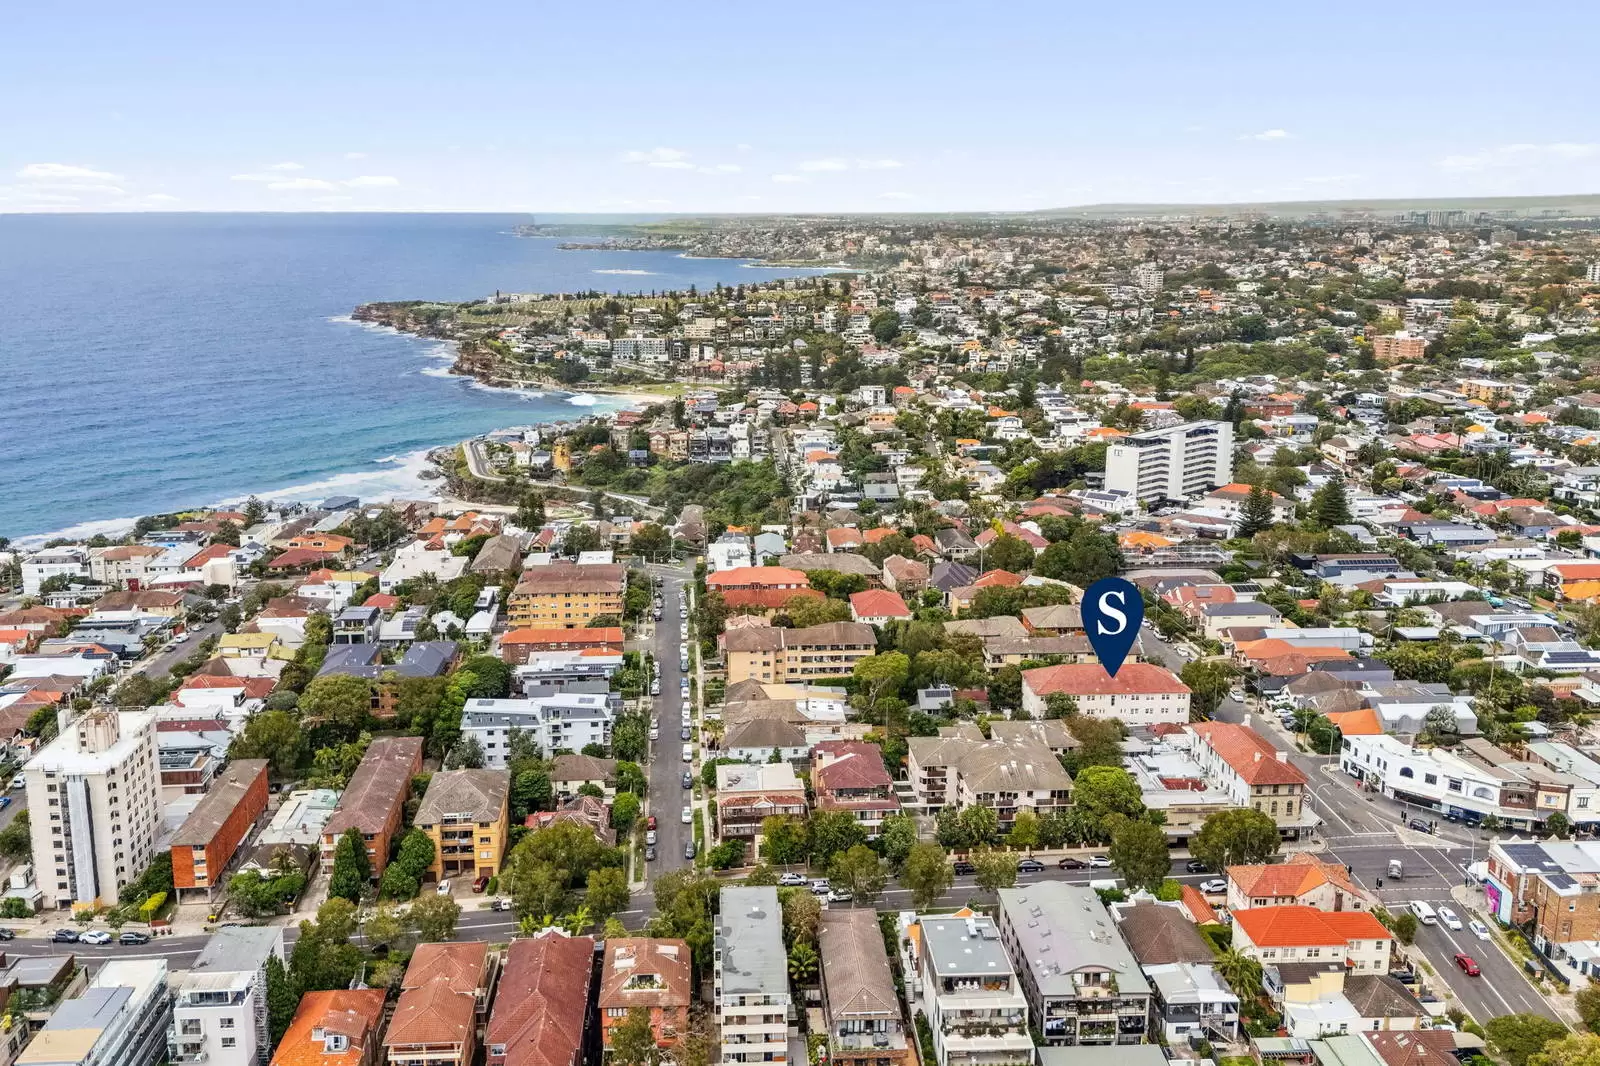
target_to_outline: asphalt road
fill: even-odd
[[[653,743],[647,768],[648,794],[645,813],[657,817],[656,859],[647,865],[650,876],[690,864],[683,851],[687,842],[693,839],[693,827],[680,821],[683,807],[691,802],[693,793],[682,788],[682,774],[694,764],[681,761],[683,717],[679,662],[681,635],[680,604],[686,602],[687,587],[693,573],[685,569],[657,566],[649,568],[649,572],[662,578],[663,617],[646,639],[646,645],[661,667],[661,694],[653,699],[653,719],[659,728],[659,739]]]
[[[189,629],[189,639],[141,662],[133,668],[133,672],[152,677],[158,677],[169,672],[172,666],[193,654],[202,642],[209,637],[221,634],[223,628],[220,621],[212,621]]]

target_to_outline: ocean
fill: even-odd
[[[26,542],[124,528],[138,515],[241,499],[247,495],[313,501],[338,493],[373,499],[426,493],[419,477],[427,450],[499,427],[556,421],[620,405],[608,397],[489,389],[445,372],[452,355],[447,346],[352,322],[348,313],[363,302],[406,299],[468,300],[500,291],[652,291],[814,273],[757,267],[740,260],[689,259],[670,252],[558,251],[553,240],[513,237],[526,216],[321,214],[0,215],[0,534]]]

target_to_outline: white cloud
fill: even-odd
[[[688,161],[688,153],[680,149],[657,147],[647,151],[631,150],[623,153],[621,161],[632,164],[640,164],[655,168],[672,169],[693,169],[695,165]]]
[[[911,194],[901,191],[890,191],[879,194],[881,199],[896,200],[907,200],[915,198]]]
[[[270,164],[267,169],[282,172],[303,170],[305,166],[296,162],[279,162],[281,163]]]
[[[1341,184],[1361,179],[1364,175],[1356,173],[1350,174],[1338,174],[1307,177],[1301,180],[1307,184]]]
[[[399,179],[393,176],[385,175],[364,175],[344,181],[344,185],[352,187],[396,187],[400,185]]]
[[[53,183],[61,181],[79,181],[114,182],[120,180],[120,175],[87,167],[56,163],[35,163],[26,165],[17,172],[17,177],[26,181]]]
[[[778,183],[803,183],[810,180],[802,176],[785,173],[778,173],[771,176],[772,181]]]
[[[812,172],[841,171],[849,168],[849,164],[846,160],[832,158],[803,161],[797,165],[799,170]]]
[[[1291,136],[1285,129],[1274,128],[1251,134],[1240,135],[1240,140],[1270,141],[1287,139]]]
[[[143,197],[147,202],[156,203],[173,203],[180,202],[180,198],[175,196],[163,193],[154,193]]]
[[[344,153],[344,158],[348,160],[360,160],[368,157],[368,153],[356,151]]]
[[[658,206],[665,206],[670,205],[672,201],[668,199],[655,198],[645,200],[647,205]]]
[[[1497,146],[1474,154],[1457,154],[1444,157],[1436,164],[1443,169],[1459,171],[1525,167],[1565,161],[1588,159],[1600,156],[1600,144],[1573,142],[1517,143]]]
[[[729,163],[724,163],[709,167],[701,167],[696,169],[706,173],[740,173],[743,169],[741,165]]]
[[[280,191],[308,191],[319,190],[324,191],[335,190],[339,187],[333,182],[320,179],[305,177],[269,182],[266,187],[271,190]]]
[[[876,160],[856,160],[856,166],[861,169],[870,170],[898,169],[905,165],[900,161],[893,159],[878,159]]]

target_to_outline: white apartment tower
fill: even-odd
[[[1600,260],[1589,264],[1586,270],[1586,281],[1589,283],[1600,283]]]
[[[715,1013],[721,1040],[717,1062],[726,1065],[777,1062],[787,1057],[787,1014],[790,1004],[787,958],[782,939],[781,910],[775,888],[768,886],[722,888],[714,954]]]
[[[161,820],[154,711],[121,712],[104,709],[85,713],[64,727],[59,736],[38,752],[24,767],[30,813],[33,858],[44,903],[58,908],[116,904],[121,887],[138,877],[150,862]]]
[[[1164,272],[1160,265],[1154,262],[1145,262],[1138,265],[1133,272],[1134,284],[1145,294],[1152,295],[1161,291],[1164,283]]]
[[[1167,500],[1181,501],[1231,482],[1233,446],[1233,426],[1225,421],[1205,420],[1135,433],[1112,443],[1107,453],[1105,489],[1128,492],[1141,501]]]
[[[283,927],[220,928],[207,943],[191,969],[185,973],[176,990],[172,1021],[167,1037],[169,1061],[177,1066],[202,1062],[210,1066],[258,1066],[267,1062],[272,1050],[268,1022],[266,968],[272,955],[284,960]]]

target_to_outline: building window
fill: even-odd
[[[221,1037],[221,1047],[225,1048],[234,1048],[236,1045],[236,1037]]]

